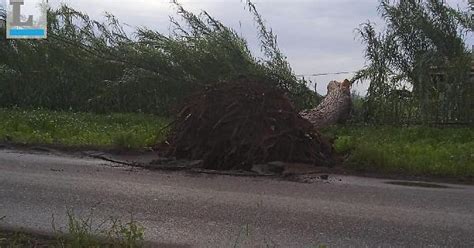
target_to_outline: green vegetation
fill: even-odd
[[[102,115],[87,113],[62,112],[39,110],[0,109],[0,142],[5,142],[25,144],[41,144],[62,145],[74,147],[120,148],[133,149],[139,149],[151,146],[164,139],[166,132],[163,128],[169,124],[169,119],[143,114],[114,114]]]
[[[247,0],[244,5],[254,19],[260,40],[263,57],[259,58],[250,51],[245,38],[204,11],[198,15],[187,11],[177,1],[171,1],[176,10],[177,18],[171,18],[171,34],[167,35],[143,27],[126,33],[123,26],[114,16],[107,14],[103,22],[92,20],[85,14],[65,6],[48,11],[48,40],[7,40],[0,36],[0,142],[31,144],[51,144],[71,147],[124,148],[138,149],[155,144],[165,138],[168,119],[151,115],[168,116],[170,110],[193,92],[215,83],[242,77],[250,77],[284,90],[299,109],[315,106],[319,100],[308,88],[305,80],[298,79],[278,46],[276,37],[251,2]],[[467,11],[455,9],[440,0],[412,0],[400,1],[380,0],[379,12],[387,26],[380,34],[371,22],[360,25],[358,32],[365,46],[366,65],[353,80],[365,79],[371,82],[367,97],[354,97],[353,126],[363,123],[380,124],[461,124],[472,127],[474,90],[470,72],[473,59],[466,44],[467,32],[473,29],[474,23]],[[338,152],[350,154],[346,165],[355,169],[415,175],[474,177],[472,128],[380,127],[345,127],[328,130],[337,138],[335,145]]]
[[[79,218],[70,211],[67,212],[68,222],[65,232],[56,229],[53,219],[54,235],[50,236],[33,234],[20,231],[13,232],[0,230],[0,247],[9,247],[13,248],[28,247],[54,247],[61,248],[65,247],[72,248],[80,248],[84,247],[97,248],[101,247],[120,248],[136,248],[144,246],[144,228],[132,218],[128,222],[123,222],[117,219],[112,218],[101,223],[94,223],[92,214],[84,218]]]
[[[364,171],[373,172],[392,173],[408,175],[423,175],[457,177],[474,177],[474,128],[445,128],[411,127],[406,128],[382,126],[383,127],[340,127],[324,131],[335,138],[335,148],[338,153],[349,155],[345,165],[349,168]]]
[[[259,33],[263,58],[255,57],[248,47],[247,41],[234,30],[215,19],[206,12],[197,15],[187,11],[178,2],[173,2],[178,18],[171,18],[170,30],[174,33],[167,35],[143,27],[126,33],[123,26],[114,16],[107,14],[104,22],[93,20],[88,16],[66,6],[56,9],[50,9],[48,17],[48,40],[8,40],[0,36],[0,107],[44,108],[56,110],[72,110],[82,112],[98,112],[102,113],[121,112],[141,112],[163,115],[191,93],[208,85],[243,77],[251,77],[285,90],[299,108],[307,108],[315,105],[317,100],[314,93],[306,87],[307,82],[296,77],[285,57],[278,47],[276,37],[269,28],[264,25],[264,21],[250,1],[243,5],[254,19]]]
[[[366,111],[365,121],[381,124],[392,124],[465,123],[474,123],[474,110],[473,106],[474,92],[471,69],[472,63],[472,53],[467,41],[474,26],[474,20],[471,16],[470,10],[455,9],[442,0],[406,0],[402,1],[380,0],[379,12],[386,26],[381,33],[377,32],[374,24],[369,22],[362,24],[358,30],[362,41],[366,45],[365,54],[367,64],[354,79],[364,79],[370,81],[367,98],[365,104]]]
[[[414,175],[451,176],[456,177],[474,177],[474,129],[470,128],[395,127],[383,126],[363,126],[347,127],[341,126],[324,130],[324,133],[335,139],[335,148],[338,153],[350,155],[344,165],[348,168],[365,171]],[[164,139],[168,131],[167,127],[169,119],[143,114],[113,114],[105,115],[86,113],[62,112],[40,110],[0,109],[0,143],[5,142],[25,144],[36,144],[59,145],[69,147],[88,147],[100,149],[106,148],[133,149],[140,149],[151,146]]]

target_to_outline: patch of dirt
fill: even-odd
[[[0,149],[5,149],[25,151],[29,152],[50,153],[58,153],[58,152],[71,154],[76,153],[90,152],[91,153],[105,153],[117,155],[122,155],[137,156],[150,153],[152,151],[151,148],[137,149],[133,149],[119,148],[111,146],[90,146],[86,145],[80,146],[74,145],[54,144],[32,143],[1,142],[0,143]]]
[[[223,170],[241,170],[250,171],[255,164],[263,164],[273,161],[304,163],[321,166],[329,166],[333,165],[332,147],[330,143],[317,132],[309,121],[301,117],[292,104],[288,97],[281,91],[270,86],[266,83],[247,79],[219,83],[189,97],[178,111],[171,133],[167,141],[169,147],[164,157],[174,157],[178,159],[201,160],[204,169]]]

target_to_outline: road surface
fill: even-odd
[[[171,172],[150,171],[108,163],[101,160],[64,155],[34,154],[9,150],[0,150],[0,217],[6,216],[0,223],[1,228],[26,228],[39,231],[51,231],[52,214],[57,226],[64,226],[67,209],[73,208],[78,217],[92,212],[97,220],[121,216],[127,220],[131,213],[146,229],[146,238],[158,247],[312,247],[322,244],[332,247],[474,247],[474,186],[450,185],[446,188],[410,187],[386,183],[390,180],[337,176],[330,175],[330,180],[313,180],[311,184],[264,178],[237,177]]]

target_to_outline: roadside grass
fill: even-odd
[[[35,144],[58,145],[72,147],[89,147],[108,148],[131,149],[140,149],[151,146],[164,139],[166,135],[166,130],[162,129],[170,123],[168,119],[151,115],[141,114],[99,114],[67,112],[60,112],[45,110],[0,109],[0,143],[4,142],[20,144]]]
[[[399,127],[383,126],[339,126],[323,130],[323,133],[335,139],[334,146],[337,153],[348,156],[344,163],[346,168],[367,172],[375,172],[416,176],[432,176],[466,178],[474,178],[474,128]],[[101,114],[65,112],[42,110],[4,109],[0,108],[0,143],[8,143],[32,145],[56,145],[68,147],[81,147],[123,149],[141,149],[152,146],[165,139],[168,129],[166,128],[171,119],[143,114]]]
[[[323,130],[324,133],[335,139],[334,147],[337,153],[348,155],[344,165],[348,168],[368,172],[392,173],[417,176],[434,176],[464,178],[474,178],[474,128],[443,128],[421,127],[395,127],[383,126],[379,127],[367,126],[355,127],[336,127]]]
[[[112,218],[99,223],[94,220],[93,215],[79,218],[68,210],[67,217],[68,222],[64,231],[55,229],[54,217],[52,222],[53,234],[49,235],[30,233],[26,231],[7,231],[0,229],[0,247],[16,248],[31,247],[74,248],[100,248],[104,247],[111,248],[131,248],[154,247],[161,247],[157,245],[146,244],[144,237],[145,230],[143,226],[132,218],[128,222],[123,222],[117,219]],[[240,248],[241,247],[261,247],[272,248],[281,246],[265,237],[262,243],[249,240],[253,235],[249,225],[245,225],[239,232],[233,244],[224,247]],[[327,248],[327,245],[313,245],[305,247],[310,248]]]
[[[139,247],[143,247],[144,235],[144,228],[131,217],[129,221],[125,223],[120,220],[115,218],[111,218],[100,223],[94,223],[94,219],[92,214],[83,218],[79,218],[74,215],[72,211],[68,211],[67,215],[68,219],[67,231],[63,232],[55,228],[53,220],[53,228],[55,231],[57,237],[56,239],[60,247],[124,247],[130,248]]]
[[[140,224],[131,218],[127,223],[115,218],[111,218],[100,223],[96,223],[92,215],[82,218],[76,217],[72,211],[68,211],[67,216],[68,223],[64,231],[56,229],[53,217],[52,226],[54,232],[51,236],[28,233],[24,231],[8,231],[0,230],[0,247],[9,247],[13,248],[20,247],[47,247],[62,248],[66,247],[71,248],[92,247],[90,248],[108,247],[133,248],[144,247],[144,229]]]

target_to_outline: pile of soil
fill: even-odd
[[[219,170],[250,170],[252,165],[274,161],[309,163],[321,166],[329,166],[332,162],[332,145],[320,135],[309,121],[301,117],[289,99],[282,91],[269,86],[268,83],[245,79],[214,84],[188,98],[178,112],[167,141],[169,145],[167,156],[181,159],[202,160],[204,168]]]

